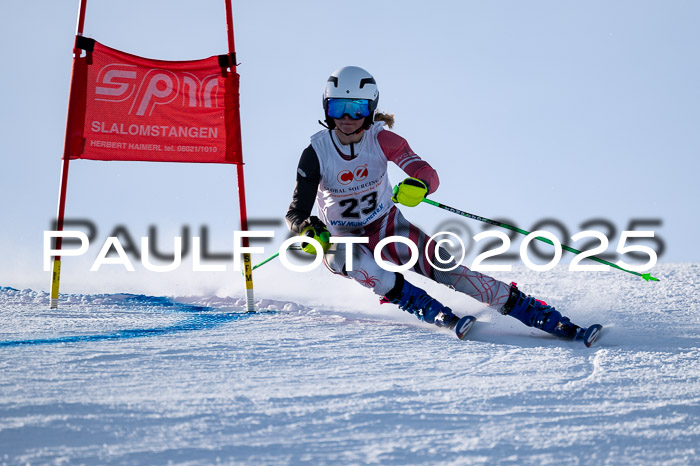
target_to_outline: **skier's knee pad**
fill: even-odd
[[[349,245],[346,243],[332,243],[324,257],[324,261],[326,265],[332,272],[343,275],[348,276],[355,270],[360,269],[372,270],[381,268],[376,263],[370,250],[364,244],[352,244],[352,254],[348,258],[348,249]]]
[[[344,243],[333,243],[324,256],[324,260],[328,268],[333,272],[353,279],[364,286],[370,288],[378,295],[383,296],[394,286],[396,278],[394,273],[381,268],[375,261],[372,253],[367,246],[360,244],[352,244],[351,264],[348,260],[348,245]]]
[[[349,276],[348,271],[352,271],[358,268],[370,268],[374,261],[371,253],[364,245],[358,244],[352,244],[352,256],[348,257],[348,243],[332,243],[324,256],[324,261],[327,267],[334,273],[342,275]]]
[[[345,272],[346,245],[342,243],[332,243],[324,255],[324,262],[326,266],[331,272],[342,275],[347,275]]]

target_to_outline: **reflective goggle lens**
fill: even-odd
[[[348,114],[353,119],[358,119],[368,117],[370,114],[369,105],[369,101],[365,99],[340,99],[332,98],[328,100],[328,116],[335,119],[340,119],[344,114]]]

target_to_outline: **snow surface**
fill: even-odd
[[[459,341],[447,331],[423,323],[387,304],[369,311],[351,309],[352,293],[367,292],[348,282],[348,295],[326,307],[306,307],[303,295],[295,302],[263,300],[258,304],[259,314],[243,314],[241,299],[213,297],[162,298],[134,295],[63,295],[60,310],[49,310],[45,292],[0,288],[0,463],[5,464],[282,464],[307,462],[313,464],[700,464],[700,329],[699,264],[660,265],[652,272],[663,281],[651,283],[616,272],[583,274],[560,271],[541,273],[522,271],[512,274],[522,290],[546,300],[582,325],[599,322],[607,326],[597,344],[589,350],[579,343],[559,341],[455,294],[450,301],[458,314],[475,313],[479,318],[467,341]]]

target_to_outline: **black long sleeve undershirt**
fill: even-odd
[[[286,222],[288,227],[293,233],[300,234],[302,223],[310,217],[315,201],[321,176],[320,171],[320,166],[316,152],[310,144],[302,153],[297,169],[296,184],[291,202],[286,217]]]

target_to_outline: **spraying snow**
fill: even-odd
[[[700,375],[698,274],[700,264],[662,265],[654,270],[663,281],[651,284],[613,273],[521,272],[516,277],[521,287],[546,299],[582,324],[603,323],[606,330],[593,348],[559,340],[472,303],[450,302],[457,314],[474,313],[480,318],[465,342],[457,340],[452,333],[420,322],[389,305],[354,310],[348,300],[312,307],[300,294],[295,301],[260,300],[257,314],[244,314],[242,299],[211,296],[158,298],[138,295],[66,295],[58,311],[49,311],[46,293],[6,288],[0,289],[0,369],[0,462],[9,463],[153,464],[170,462],[200,464],[219,462],[249,464],[310,463],[477,464],[697,464],[700,460]]]

